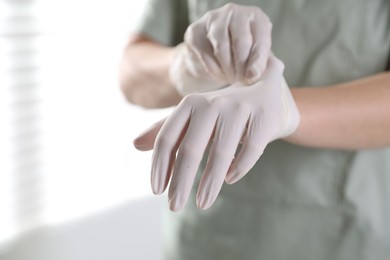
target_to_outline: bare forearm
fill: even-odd
[[[127,100],[131,103],[142,106],[146,108],[159,108],[172,106],[177,104],[181,99],[172,85],[168,76],[168,70],[172,57],[173,49],[151,42],[143,41],[138,43],[132,43],[131,41],[124,51],[120,69],[120,80],[121,88]]]
[[[390,73],[383,73],[374,76],[359,80],[328,87],[320,88],[301,88],[291,89],[301,114],[301,123],[297,131],[285,140],[292,143],[305,146],[325,148],[345,149],[349,150],[358,149],[366,149],[390,146]]]

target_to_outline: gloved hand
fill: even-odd
[[[265,69],[267,60],[270,54],[272,25],[268,17],[260,8],[251,6],[245,6],[229,3],[222,7],[208,12],[198,20],[190,25],[185,34],[184,43],[178,46],[175,57],[170,70],[170,75],[173,83],[182,95],[197,92],[209,91],[217,89],[222,86],[239,82],[245,85],[251,85],[259,80]]]
[[[175,51],[173,60],[171,63],[169,71],[169,76],[171,81],[180,95],[184,97],[185,96],[192,93],[198,93],[210,91],[218,89],[223,87],[227,85],[227,80],[220,80],[212,77],[210,73],[206,71],[198,58],[188,47],[187,43],[182,43],[175,47]]]
[[[198,167],[207,146],[212,140],[208,161],[197,192],[197,206],[203,209],[209,208],[215,200],[220,190],[224,180],[230,184],[237,182],[251,169],[262,154],[267,144],[276,139],[288,136],[296,130],[300,121],[299,113],[290,91],[283,78],[284,64],[271,54],[267,64],[267,68],[261,80],[253,85],[246,87],[236,84],[218,91],[190,95],[186,96],[171,115],[165,120],[160,121],[138,137],[134,142],[135,146],[141,150],[147,150],[154,149],[151,180],[154,193],[159,195],[165,190],[170,179],[169,200],[171,210],[176,211],[181,209],[188,199]],[[241,140],[242,146],[237,158],[233,157]]]

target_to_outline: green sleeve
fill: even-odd
[[[138,24],[135,29],[136,33],[140,33],[149,38],[164,45],[173,46],[183,41],[183,36],[185,31],[188,26],[188,6],[186,0],[148,0],[143,14]]]

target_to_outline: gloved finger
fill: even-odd
[[[172,171],[172,167],[174,162],[177,149],[180,142],[185,133],[188,123],[190,115],[190,108],[184,104],[186,102],[181,102],[177,108],[166,120],[156,138],[152,159],[151,182],[152,189],[155,194],[161,194],[166,188]]]
[[[231,34],[230,36],[229,26],[231,22],[233,14],[232,10],[227,12],[227,16],[217,15],[211,15],[209,18],[207,29],[208,30],[207,37],[209,40],[213,49],[213,54],[216,58],[224,75],[228,82],[233,83],[235,82],[234,72],[232,64],[233,63],[230,40]]]
[[[215,80],[222,81],[224,80],[224,75],[219,64],[219,63],[213,53],[213,48],[207,36],[207,29],[203,22],[199,21],[189,26],[185,34],[185,41],[187,45],[191,52],[195,53],[204,68]],[[204,17],[200,19],[205,19]]]
[[[266,124],[264,118],[259,118],[262,116],[256,115],[249,120],[247,129],[245,134],[242,140],[242,146],[237,156],[233,161],[226,176],[225,180],[227,184],[232,184],[240,180],[244,176],[246,175],[259,159],[263,153],[265,148],[272,138],[276,131],[276,129],[271,125]]]
[[[199,59],[197,55],[194,51],[194,50],[187,46],[186,54],[188,58],[189,59],[185,59],[185,67],[190,74],[191,75],[197,78],[204,77],[204,74],[205,70],[204,66]]]
[[[243,80],[247,64],[252,47],[253,43],[253,38],[251,30],[246,18],[244,21],[241,17],[233,17],[234,22],[230,24],[230,31],[231,39],[230,37],[233,61],[235,72],[236,77],[234,82],[241,81]],[[249,17],[250,21],[254,18]],[[236,15],[241,15],[239,14],[233,14]]]
[[[256,18],[256,21],[251,21],[250,26],[253,37],[253,43],[252,47],[247,64],[245,74],[245,83],[249,85],[259,81],[266,68],[267,61],[270,53],[271,47],[271,35],[272,25],[267,18],[263,17],[259,17],[263,22],[259,23]]]
[[[262,154],[268,143],[274,140],[275,135],[280,131],[280,123],[277,118],[267,115],[268,113],[258,114],[252,116],[249,121],[246,133],[243,138],[243,143],[240,152],[233,162],[225,179],[228,184],[233,184],[242,178],[255,164]],[[267,69],[262,78],[265,83],[259,83],[262,84],[269,84],[276,87],[281,86],[283,77],[280,76],[283,74],[284,64],[271,53],[267,63]],[[264,102],[271,102],[276,99],[271,96],[267,96],[267,100]]]
[[[213,142],[211,146],[208,160],[197,191],[197,204],[199,208],[204,209],[211,207],[218,195],[222,186],[230,165],[233,159],[242,135],[245,128],[245,124],[249,115],[249,111],[244,108],[236,110],[238,111],[226,113],[223,118],[219,117],[216,126]]]
[[[168,198],[169,196],[169,206],[172,211],[177,211],[183,208],[189,197],[197,171],[200,163],[213,131],[218,114],[200,107],[198,111],[196,110],[192,113],[190,122],[186,133],[181,143],[176,160],[170,184]]]
[[[164,118],[159,121],[155,123],[151,126],[142,132],[139,136],[134,139],[133,143],[136,149],[140,150],[141,151],[148,151],[153,149],[154,143],[157,135],[160,130],[166,119],[167,118]]]

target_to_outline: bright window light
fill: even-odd
[[[0,243],[16,234],[39,225],[59,224],[91,214],[142,196],[150,195],[150,153],[140,153],[133,148],[132,140],[141,130],[168,114],[167,110],[147,111],[128,104],[119,90],[117,72],[119,59],[128,35],[142,11],[145,1],[113,0],[38,0],[34,1],[8,1],[0,3],[0,45],[2,52],[0,62],[1,105],[0,114],[1,118],[0,136],[2,145],[0,149],[1,162],[0,168]],[[32,142],[28,134],[12,138],[14,131],[29,129]],[[23,167],[23,175],[19,166],[25,158],[33,167]],[[15,110],[15,104],[23,104],[23,110]],[[11,153],[15,147],[25,152]],[[18,170],[13,171],[13,164]]]

